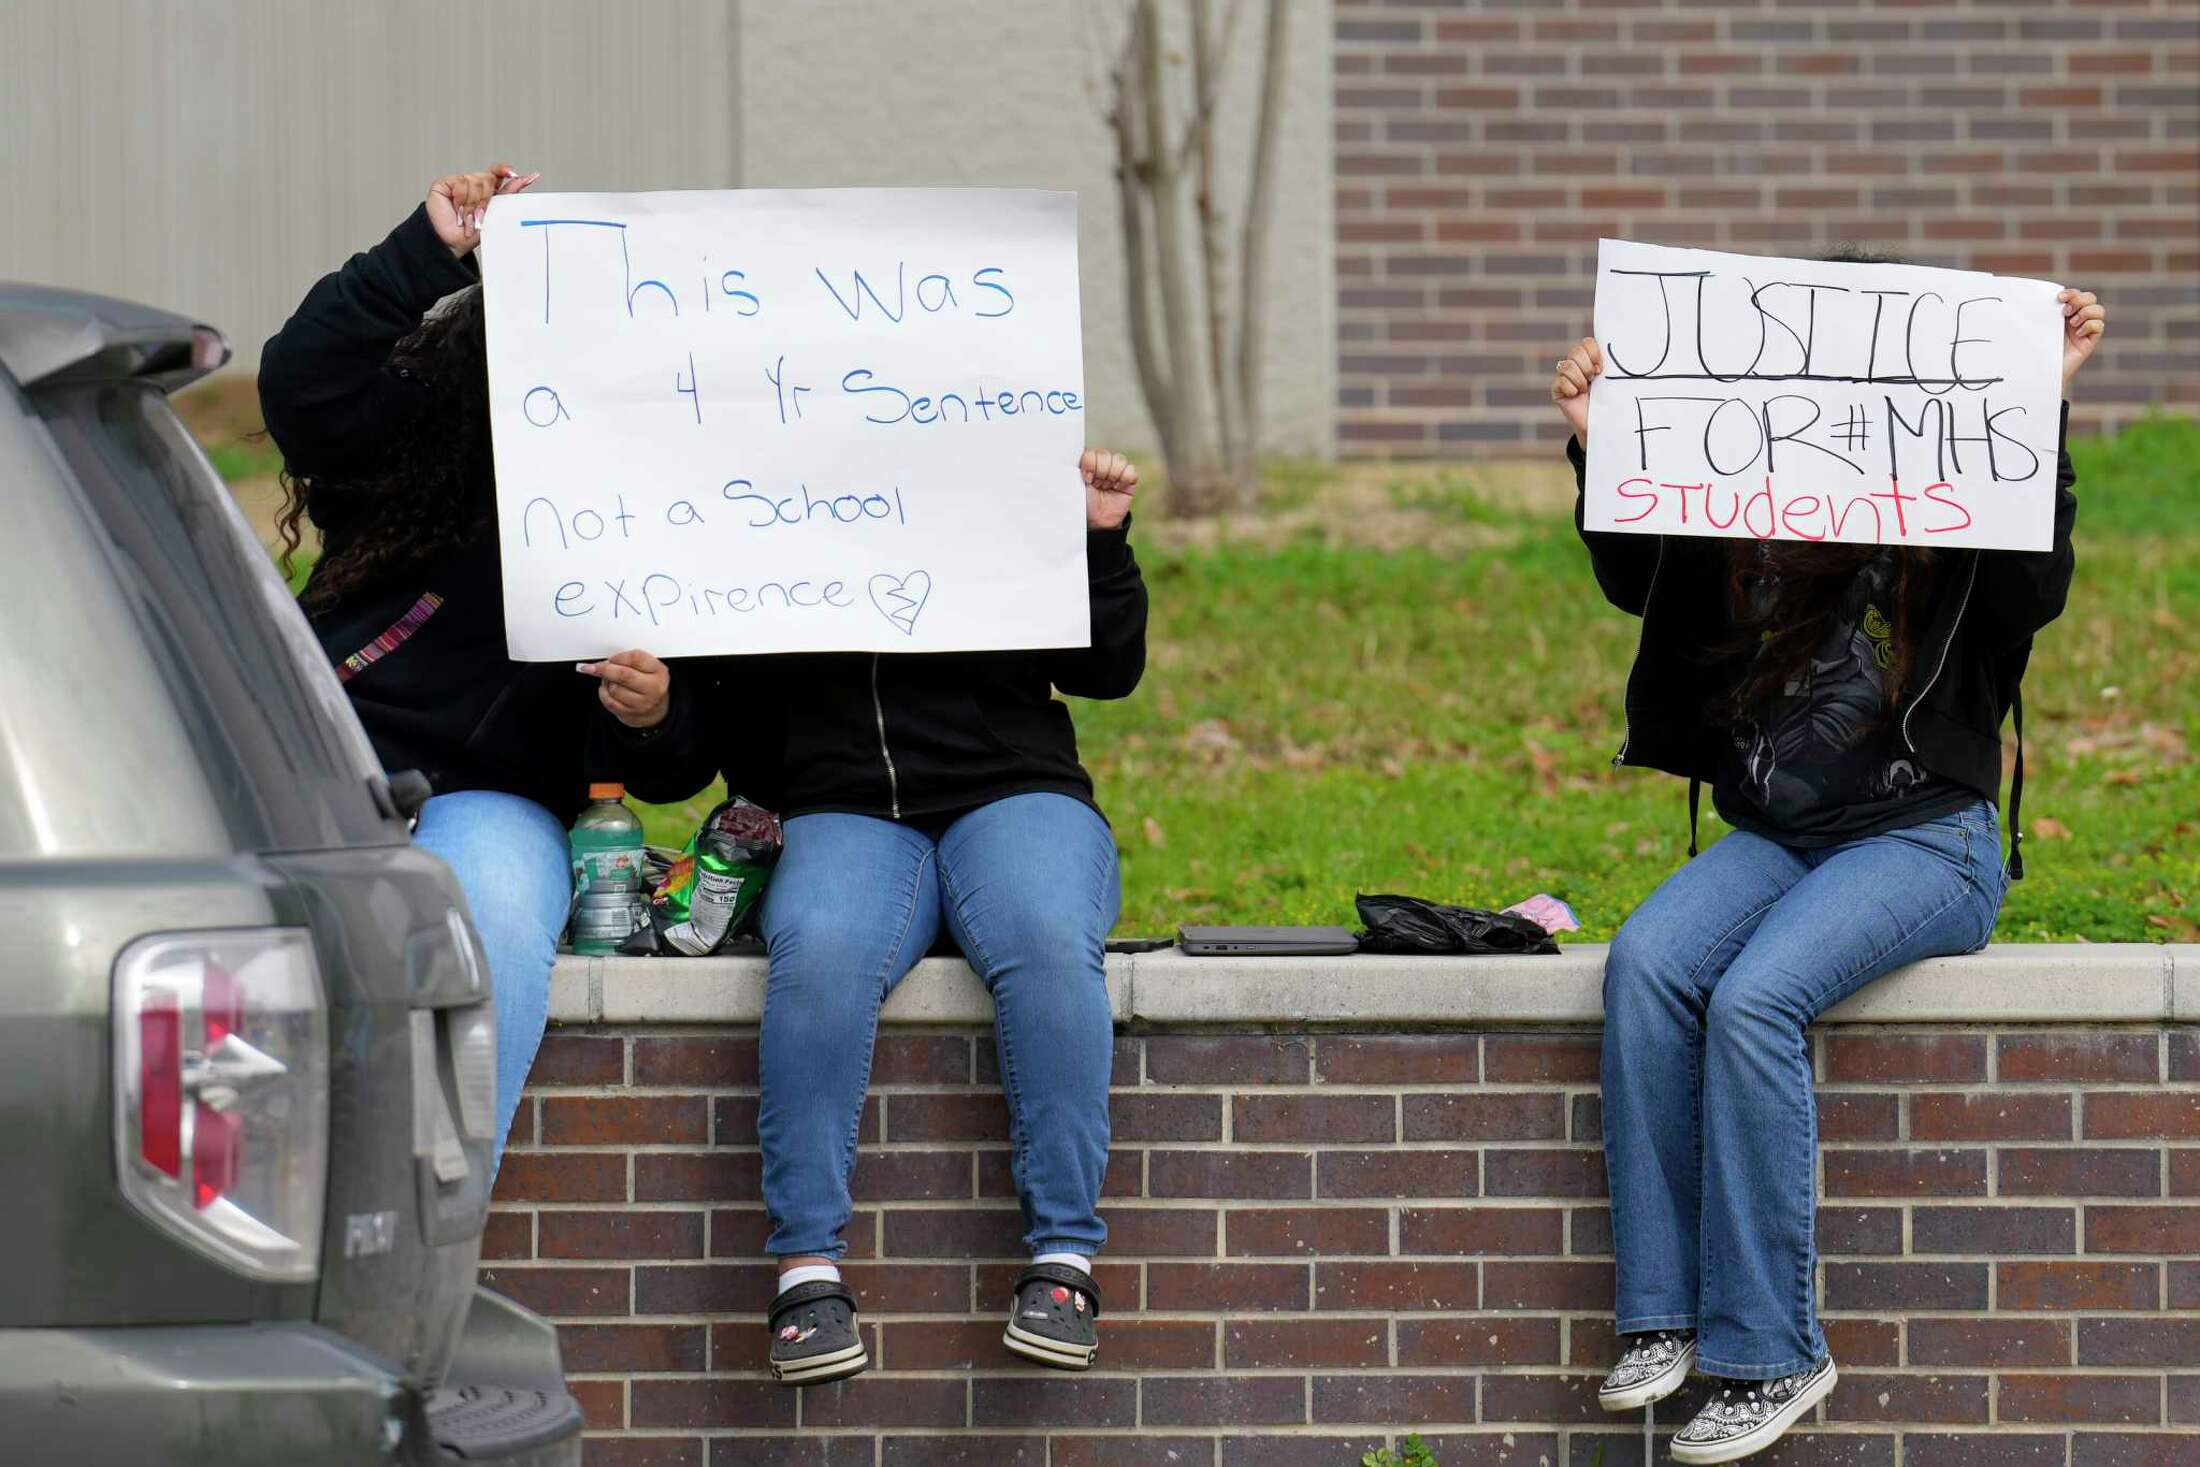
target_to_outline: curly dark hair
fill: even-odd
[[[407,428],[380,452],[345,470],[298,475],[286,464],[279,477],[286,497],[276,523],[282,542],[281,565],[288,576],[303,539],[302,522],[310,522],[322,533],[323,551],[300,598],[310,610],[331,605],[348,593],[417,567],[442,553],[476,544],[493,532],[496,517],[484,319],[479,285],[452,296],[393,348],[387,369],[417,384],[417,405]]]

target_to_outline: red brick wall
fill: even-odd
[[[2111,309],[2111,332],[2073,391],[2079,427],[2123,421],[2153,402],[2200,407],[2200,5],[2180,0],[1334,0],[1340,450],[1349,456],[1515,454],[1564,438],[1546,395],[1552,360],[1588,330],[1595,243],[1600,236],[1770,254],[1814,254],[1840,242],[1870,243],[1925,262],[2058,279],[2098,290]]]
[[[1156,1036],[1119,1040],[1101,1369],[1075,1377],[1011,1366],[998,1337],[1019,1234],[990,1042],[967,1031],[884,1034],[863,1129],[850,1275],[879,1368],[854,1383],[793,1392],[765,1378],[760,1311],[772,1292],[754,1146],[754,1031],[557,1031],[539,1059],[484,1242],[490,1283],[562,1322],[568,1368],[595,1430],[591,1463],[920,1467],[1345,1467],[1397,1429],[1425,1429],[1445,1467],[1580,1467],[1641,1462],[1640,1418],[1616,1422],[1596,1410],[1592,1388],[1612,1356],[1611,1286],[1592,1033]],[[2189,1467],[2200,1460],[2200,1029],[1850,1030],[1818,1038],[1824,1138],[1821,1231],[1827,1327],[1844,1379],[1819,1421],[1766,1463],[1925,1467]],[[1694,1386],[1657,1415],[1668,1431],[1697,1403]]]

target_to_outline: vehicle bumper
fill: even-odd
[[[149,1463],[173,1467],[418,1467],[455,1460],[434,1446],[421,1392],[383,1363],[319,1326],[299,1324],[106,1329],[0,1329],[0,1458],[10,1461],[68,1463],[81,1467]],[[544,1467],[578,1461],[577,1428],[572,1439],[493,1459],[506,1467]]]
[[[7,1448],[26,1462],[209,1464],[233,1467],[317,1467],[409,1463],[408,1423],[418,1418],[417,1393],[385,1366],[317,1325],[280,1325],[0,1330],[0,1422],[6,1422]]]

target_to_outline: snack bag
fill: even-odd
[[[704,956],[716,951],[746,920],[761,896],[783,847],[782,825],[776,815],[739,797],[716,806],[670,865],[650,901],[650,927],[661,948],[692,956]]]

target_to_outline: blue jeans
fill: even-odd
[[[1806,1026],[1836,1002],[1902,964],[1985,946],[2004,895],[1996,812],[1983,802],[1924,824],[1827,848],[1796,849],[1748,832],[1729,833],[1663,883],[1625,923],[1610,948],[1604,980],[1603,1121],[1617,1269],[1618,1330],[1696,1329],[1701,1369],[1730,1378],[1770,1379],[1808,1368],[1827,1353],[1814,1302],[1817,1121]]]
[[[570,905],[571,871],[567,834],[556,817],[541,805],[518,795],[475,790],[431,797],[421,808],[414,832],[415,844],[441,858],[454,871],[487,960],[495,1005],[497,1114],[492,1166],[499,1163],[521,1094],[545,1030],[557,941]]]
[[[1013,1168],[1031,1252],[1095,1253],[1106,1236],[1096,1211],[1108,1157],[1112,1026],[1103,968],[1105,938],[1119,911],[1117,854],[1106,822],[1087,805],[1063,795],[1033,792],[982,805],[934,837],[906,824],[853,814],[813,814],[786,821],[784,853],[764,898],[760,920],[770,959],[760,1045],[762,1191],[774,1228],[765,1248],[773,1257],[840,1256],[880,1008],[889,992],[932,945],[943,923],[993,995],[1000,1068],[1010,1111]]]

